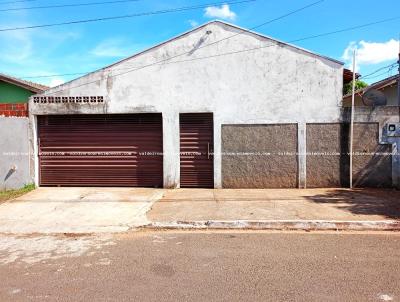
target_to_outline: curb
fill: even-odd
[[[165,229],[169,230],[180,229],[208,229],[212,230],[225,229],[262,230],[325,230],[330,230],[343,231],[347,230],[360,231],[400,231],[400,221],[391,220],[377,221],[338,221],[316,220],[230,220],[210,220],[206,221],[183,221],[161,222],[152,222],[149,224],[142,227],[146,229]]]

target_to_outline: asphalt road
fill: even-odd
[[[227,232],[141,232],[114,236],[92,237],[9,237],[0,236],[0,301],[400,301],[400,234],[309,233]]]

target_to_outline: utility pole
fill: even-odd
[[[354,114],[355,98],[355,94],[356,74],[355,68],[356,64],[356,50],[354,50],[353,53],[353,71],[352,92],[352,97],[351,112],[350,133],[350,154],[349,152],[350,158],[349,174],[350,178],[350,189],[353,188],[353,182],[352,178],[353,172],[353,136],[354,128],[353,130],[354,124]]]
[[[400,34],[399,37],[399,49],[398,66],[398,77],[397,81],[398,87],[397,92],[398,102],[398,106],[400,106]]]

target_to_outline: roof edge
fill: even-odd
[[[0,80],[17,86],[25,89],[35,93],[40,93],[45,91],[50,88],[44,85],[39,84],[23,80],[10,76],[4,74],[0,74]]]
[[[360,90],[355,91],[355,94],[359,94],[362,93],[368,89],[373,88],[377,90],[379,90],[391,85],[396,84],[394,83],[398,82],[399,75],[394,75],[389,77],[388,77],[371,84],[364,88],[358,89]],[[352,96],[352,93],[349,93],[345,95],[344,94],[343,99],[348,98]]]
[[[314,56],[330,61],[343,66],[344,63],[335,59],[316,53],[294,45],[268,36],[251,30],[250,29],[246,29],[228,22],[217,19],[215,19],[204,23],[191,29],[179,34],[143,50],[136,53],[132,55],[100,68],[85,74],[69,81],[54,87],[49,88],[46,92],[50,92],[56,88],[62,87],[72,82],[85,77],[92,74],[107,70],[112,67],[120,64],[126,61],[141,55],[147,52],[155,49],[175,40],[179,39],[189,34],[207,26],[211,24],[218,23],[229,26],[236,29],[270,40],[274,41],[280,44],[282,44],[301,51]]]
[[[246,32],[265,38],[276,42],[296,49],[315,56],[331,61],[340,65],[345,65],[345,63],[341,61],[332,58],[306,49],[284,41],[256,32],[250,29],[247,29],[231,23],[217,19],[212,21],[205,24],[204,25],[211,23],[220,23],[240,30]]]
[[[50,90],[52,90],[56,88],[61,87],[79,79],[83,78],[89,75],[99,72],[104,71],[112,67],[120,64],[126,61],[141,55],[147,52],[162,46],[168,43],[185,36],[210,24],[217,22],[217,20],[213,20],[193,28],[180,34],[156,44],[150,47],[135,53],[132,55],[100,68],[90,72],[71,80],[56,86],[52,87],[51,87],[48,92],[52,92]]]

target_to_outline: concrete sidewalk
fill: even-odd
[[[127,231],[132,228],[147,224],[146,213],[150,208],[163,194],[163,190],[159,189],[131,188],[40,188],[13,200],[0,204],[0,233],[17,234],[26,234],[39,233],[43,234],[68,233],[106,233]]]
[[[177,189],[173,190],[136,188],[39,188],[29,193],[0,205],[0,234],[28,234],[39,233],[43,234],[76,233],[110,233],[121,232],[144,227],[148,228],[177,229],[183,228],[200,229],[257,229],[346,230],[400,230],[400,191],[363,189],[354,190],[340,189],[267,189],[263,190],[247,189],[236,190],[230,189]]]
[[[154,228],[244,228],[257,229],[316,229],[381,230],[400,230],[400,191],[376,189],[238,189],[209,190],[205,189],[180,189],[166,191],[163,196],[152,208],[147,214],[148,219],[153,222],[147,227]]]

